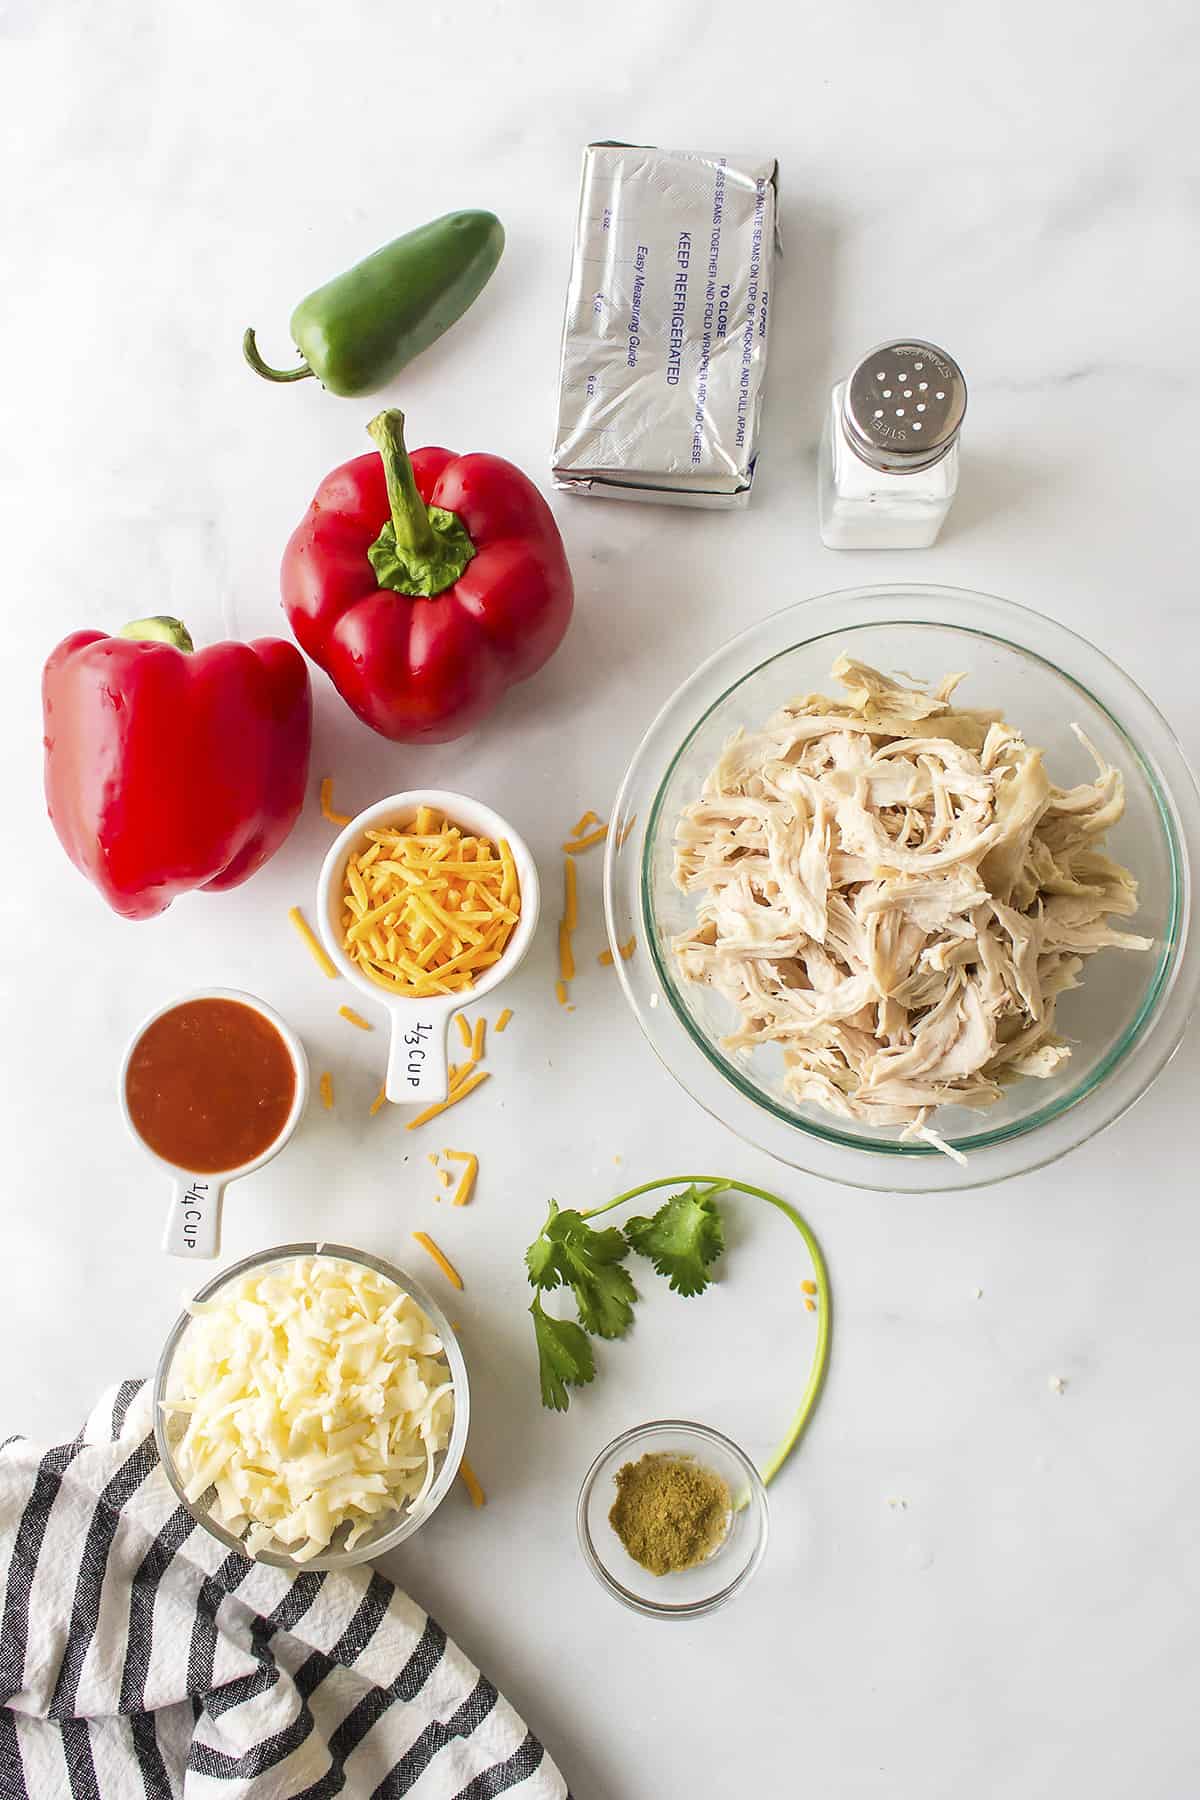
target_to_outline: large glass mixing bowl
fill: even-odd
[[[690,1094],[714,1116],[782,1161],[829,1179],[882,1190],[924,1191],[983,1185],[1048,1163],[1114,1121],[1146,1090],[1180,1043],[1200,978],[1193,871],[1200,868],[1200,792],[1173,732],[1144,693],[1098,650],[1058,623],[1010,602],[969,591],[918,584],[891,584],[831,594],[786,608],[731,641],[697,670],[660,711],[633,758],[617,800],[605,864],[606,915],[623,989],[655,1051]],[[784,1094],[782,1053],[776,1045],[734,1056],[720,1042],[738,1022],[733,1007],[711,988],[683,979],[670,944],[695,921],[695,899],[678,891],[672,877],[675,824],[736,729],[759,729],[779,706],[800,693],[831,689],[830,665],[841,651],[884,670],[935,680],[949,671],[968,671],[957,697],[964,704],[997,709],[1044,753],[1050,777],[1064,787],[1094,778],[1094,767],[1071,728],[1076,723],[1125,778],[1126,813],[1108,837],[1108,851],[1139,879],[1139,910],[1129,927],[1154,941],[1150,952],[1102,951],[1087,961],[1081,987],[1060,997],[1056,1026],[1072,1045],[1072,1056],[1051,1080],[1019,1079],[988,1112],[942,1107],[931,1122],[968,1160],[963,1167],[925,1142],[901,1142],[897,1130],[850,1123]]]

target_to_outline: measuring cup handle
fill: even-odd
[[[446,1099],[449,1089],[447,1043],[450,1014],[443,1010],[418,1011],[413,1002],[408,1001],[393,1011],[385,1096],[392,1103],[428,1105]]]
[[[225,1183],[219,1175],[179,1176],[173,1185],[172,1196],[164,1233],[163,1248],[168,1255],[199,1260],[216,1258],[220,1248],[221,1213]]]

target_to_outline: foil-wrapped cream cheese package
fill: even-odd
[[[556,487],[572,493],[708,507],[736,507],[747,503],[753,481],[768,342],[769,309],[776,240],[776,162],[594,143],[586,149],[563,342],[553,476]]]

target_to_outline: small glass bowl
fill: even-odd
[[[668,1619],[695,1618],[720,1608],[745,1586],[763,1559],[768,1537],[767,1493],[757,1470],[737,1444],[708,1426],[688,1421],[662,1420],[635,1427],[614,1439],[594,1460],[582,1484],[577,1509],[577,1530],[585,1561],[599,1582],[624,1605],[647,1616]],[[648,1453],[688,1457],[720,1476],[728,1485],[734,1506],[728,1532],[716,1550],[700,1565],[660,1577],[643,1568],[627,1552],[608,1518],[616,1493],[615,1478],[620,1468]]]
[[[424,1524],[436,1510],[456,1478],[465,1450],[469,1426],[469,1391],[467,1370],[460,1344],[444,1313],[419,1282],[397,1266],[353,1248],[322,1241],[279,1246],[246,1258],[224,1270],[195,1294],[196,1301],[209,1300],[231,1281],[295,1259],[320,1255],[372,1270],[395,1283],[422,1308],[442,1341],[454,1386],[455,1409],[450,1439],[431,1487],[420,1507],[381,1517],[373,1531],[358,1541],[352,1550],[335,1547],[348,1530],[344,1526],[326,1551],[301,1563],[284,1552],[263,1551],[253,1560],[298,1572],[342,1568],[370,1560],[398,1546]],[[226,1548],[246,1556],[244,1543],[213,1520],[203,1498],[195,1503],[185,1497],[183,1480],[176,1467],[173,1448],[182,1431],[182,1415],[164,1411],[162,1404],[170,1391],[173,1360],[193,1317],[185,1312],[175,1322],[164,1345],[155,1374],[153,1416],[156,1446],[164,1473],[182,1506]]]

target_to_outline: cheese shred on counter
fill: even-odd
[[[184,1426],[173,1452],[188,1500],[195,1503],[212,1490],[211,1517],[241,1541],[248,1557],[268,1549],[305,1562],[322,1553],[339,1533],[338,1548],[351,1548],[385,1517],[420,1506],[428,1493],[454,1424],[454,1390],[442,1340],[419,1305],[389,1278],[363,1266],[329,1256],[311,1256],[267,1266],[229,1283],[208,1301],[191,1303],[192,1320],[177,1349],[166,1411]]]

